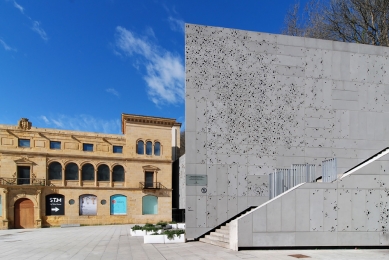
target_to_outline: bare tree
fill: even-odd
[[[291,7],[286,16],[284,34],[299,36],[350,42],[384,46],[389,46],[389,29],[388,25],[389,21],[389,0],[310,0],[305,6],[303,12],[300,8],[300,4],[297,3]]]
[[[180,156],[184,155],[185,153],[185,131],[181,131],[180,134]]]

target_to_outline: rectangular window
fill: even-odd
[[[61,149],[61,142],[59,141],[50,141],[50,149]]]
[[[18,146],[21,147],[30,147],[30,139],[19,139],[18,142]]]
[[[122,153],[123,151],[123,146],[113,146],[113,153]]]
[[[93,149],[93,144],[89,144],[85,143],[83,145],[83,151],[91,151],[92,153]]]

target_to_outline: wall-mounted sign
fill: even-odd
[[[80,204],[79,202],[80,208],[80,215],[97,215],[97,197],[94,195],[81,195],[79,199],[80,199]]]
[[[203,187],[201,190],[202,193],[206,193],[207,192],[207,188]]]
[[[126,200],[127,200],[126,196],[120,195],[112,195],[110,199],[110,211],[111,215],[123,215],[127,214],[127,205]]]
[[[61,215],[65,215],[65,211],[64,206],[65,202],[64,195],[58,194],[51,194],[46,196],[46,216]]]
[[[186,175],[186,185],[189,186],[207,186],[207,175]]]

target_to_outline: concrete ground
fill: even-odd
[[[306,259],[329,259],[333,260],[340,259],[344,260],[389,259],[389,249],[380,250],[374,249],[362,250],[266,250],[234,251],[198,242],[191,242],[183,244],[143,244],[143,237],[131,237],[130,232],[131,225],[114,225],[112,226],[95,226],[64,228],[32,229],[0,230],[0,259],[72,259],[133,259],[137,260],[148,259],[156,260],[163,259],[183,259],[187,260],[196,259],[267,259],[288,260],[298,259],[288,255],[299,254],[310,256]]]

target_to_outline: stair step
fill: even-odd
[[[220,233],[229,235],[229,229],[216,229],[215,231],[216,233]]]
[[[225,230],[229,230],[229,226],[221,226],[220,229]]]
[[[210,235],[206,235],[205,238],[210,239],[208,240],[218,241],[222,242],[229,243],[229,237],[217,236]]]
[[[212,232],[211,231],[210,235],[215,236],[226,238],[229,238],[229,234],[222,233]]]
[[[200,242],[206,243],[218,246],[229,249],[229,243],[213,240],[212,240],[205,238],[200,238]]]

